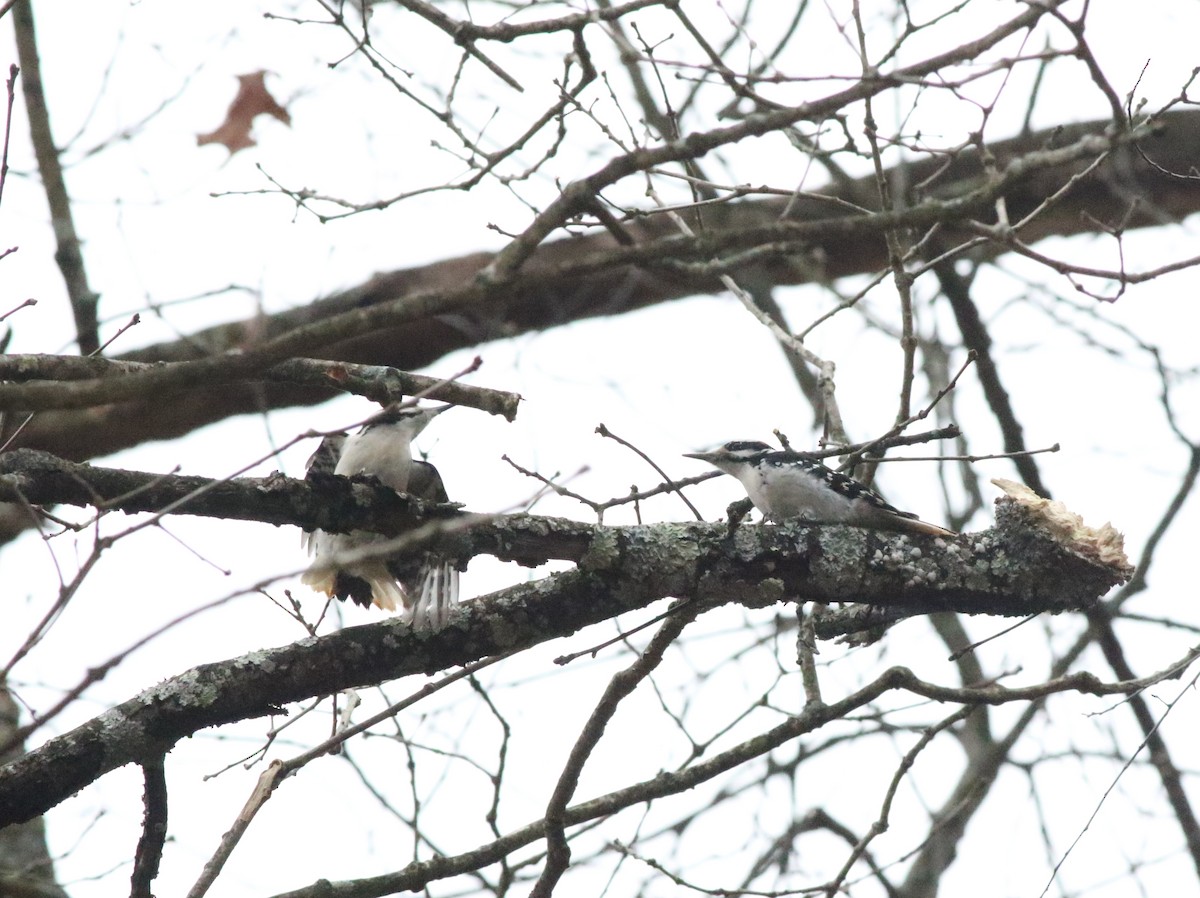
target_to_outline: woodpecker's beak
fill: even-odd
[[[719,457],[719,453],[715,451],[704,453],[684,453],[682,457],[687,457],[696,459],[711,463],[717,458]]]

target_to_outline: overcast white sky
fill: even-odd
[[[144,320],[111,351],[166,340],[204,325],[292,307],[386,271],[502,244],[490,223],[517,232],[529,211],[499,187],[436,195],[324,225],[271,192],[265,173],[287,185],[364,201],[461,174],[462,166],[429,142],[442,133],[353,58],[331,69],[350,50],[335,30],[264,18],[262,13],[318,15],[305,3],[61,1],[36,5],[45,82],[57,141],[64,146],[91,285],[102,294],[103,340],[140,310]],[[511,508],[536,490],[500,460],[502,454],[549,475],[589,468],[572,486],[598,499],[654,484],[654,472],[592,431],[601,421],[681,476],[702,470],[678,454],[734,438],[764,439],[778,426],[799,443],[812,441],[811,420],[770,337],[726,295],[488,344],[473,383],[520,392],[527,398],[514,425],[465,409],[443,416],[421,439],[455,499],[481,511]],[[1175,486],[1182,453],[1164,428],[1148,356],[1112,359],[1056,334],[1035,303],[1004,305],[1029,282],[1064,289],[1049,273],[1009,260],[976,282],[1006,362],[1002,372],[1032,447],[1063,446],[1038,462],[1055,495],[1096,525],[1111,519],[1136,557]],[[31,700],[47,703],[92,667],[181,611],[305,566],[296,529],[181,518],[113,549],[48,638],[13,674]],[[285,785],[231,861],[220,895],[241,896],[396,869],[399,838],[384,821],[365,846],[357,822],[377,810],[348,765],[328,763]],[[21,247],[4,261],[3,311],[32,295],[40,304],[15,316],[12,352],[70,352],[71,331],[41,187],[36,179],[19,97],[2,211],[0,245]],[[201,779],[255,749],[264,727],[251,725],[187,740],[168,759],[175,816],[158,894],[185,891],[247,795],[259,769]],[[303,631],[263,597],[249,594],[160,639],[110,675],[59,721],[58,732],[186,667],[301,638]],[[1131,90],[1146,60],[1152,61],[1138,92],[1156,106],[1174,96],[1195,64],[1200,7],[1169,1],[1095,5],[1090,42],[1119,94]],[[102,875],[131,856],[141,817],[139,773],[123,769],[49,815],[61,879],[76,898],[122,894],[129,870]],[[226,475],[303,430],[346,425],[371,411],[364,400],[344,399],[325,406],[223,422],[179,441],[144,446],[103,462],[143,470]],[[517,767],[559,758],[587,704],[565,708],[561,697],[616,668],[615,656],[554,672],[550,658],[596,640],[587,636],[544,648],[492,681],[514,719],[535,728],[537,743],[512,754]],[[852,437],[868,438],[889,426],[898,379],[901,359],[892,341],[846,316],[814,334],[810,346],[838,363],[838,388]],[[1162,347],[1168,365],[1196,366],[1198,273],[1187,272],[1137,287],[1100,314]],[[4,605],[0,652],[7,657],[54,597],[57,579],[48,547],[29,536],[3,551]],[[221,147],[196,148],[195,135],[219,124],[240,74],[261,69],[294,118],[291,128],[260,117],[257,147],[229,158]],[[1195,599],[1190,550],[1200,519],[1194,503],[1165,542],[1145,608],[1165,614]],[[377,30],[393,29],[395,60],[431,84],[458,59],[440,34],[389,6],[376,12]],[[1012,860],[1041,848],[1017,825],[991,858],[969,857],[957,870],[989,871],[970,885],[974,895],[1034,895],[1045,884]],[[527,60],[525,97],[477,77],[463,90],[494,90],[474,99],[481,126],[495,104],[504,109],[491,128],[513,128],[523,109],[539,108],[551,91],[536,66],[559,67],[564,48],[547,40],[543,59]],[[1137,271],[1195,253],[1197,224],[1189,222],[1125,238],[1125,264]],[[890,501],[936,522],[944,511],[931,466],[905,465],[881,475]],[[1039,103],[1034,126],[1104,116],[1099,96],[1057,78]],[[434,740],[493,725],[463,688],[413,725]],[[906,663],[935,680],[952,676],[943,654],[922,654],[923,638],[910,622],[880,652],[880,663]],[[1122,869],[1107,840],[1120,822],[1101,818],[1068,882],[1090,884]],[[957,397],[958,420],[980,454],[1001,449],[970,376]],[[613,151],[598,137],[591,147],[567,146],[551,173],[568,180],[598,167]],[[527,572],[481,559],[462,580],[465,597],[518,582]],[[1112,241],[1089,238],[1046,243],[1047,252],[1112,267]],[[747,668],[715,678],[703,688],[716,707],[773,675]],[[1031,640],[987,648],[989,664],[1043,672]],[[818,289],[779,291],[794,324],[806,323],[830,305]],[[741,491],[729,477],[693,491],[704,514],[715,520]],[[810,68],[855,71],[837,38],[813,38]],[[1144,674],[1179,654],[1188,637],[1174,645],[1133,645],[1132,663]],[[998,140],[1016,130],[1027,95],[1015,87],[988,130]],[[1180,422],[1200,436],[1200,399],[1193,383],[1179,385]],[[772,175],[795,162],[780,142],[765,140],[751,149]],[[725,609],[705,625],[724,640],[743,638],[744,612]],[[1071,784],[1080,827],[1107,783]],[[678,499],[660,499],[642,509],[649,519],[688,518]],[[641,761],[624,756],[584,783],[587,794]],[[76,549],[60,538],[53,548],[67,571],[87,552],[90,536],[81,534]],[[89,156],[91,148],[137,124],[165,102],[167,106],[132,138]],[[361,763],[400,764],[394,746],[364,743]],[[232,286],[243,288],[150,315],[145,307]],[[534,794],[505,821],[514,827],[539,814],[545,797]],[[549,498],[537,511],[586,518],[586,508]],[[475,350],[441,359],[428,373],[446,375],[463,368]],[[445,831],[483,832],[478,816],[465,810]],[[1066,748],[1098,738],[1090,732],[1043,735]],[[1084,325],[1118,347],[1133,344],[1102,322]],[[297,475],[311,446],[286,452],[281,467]],[[546,202],[555,186],[546,179],[523,188],[530,200]],[[1194,702],[1169,723],[1177,737],[1196,721]],[[317,602],[291,575],[272,587]],[[870,310],[884,321],[896,317],[882,289]],[[964,128],[962,110],[946,110],[943,134]],[[1027,794],[1013,795],[1012,820],[1027,822]],[[984,462],[988,476],[1014,476],[1007,462]],[[369,623],[373,614],[350,607],[346,623]],[[7,18],[0,47],[15,61]],[[1087,710],[1063,698],[1063,717]],[[995,14],[1008,18],[1018,6],[1004,1]],[[630,708],[624,725],[646,726]],[[980,635],[1002,625],[977,620]],[[393,700],[414,685],[390,686]]]

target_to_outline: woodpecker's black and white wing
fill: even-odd
[[[343,432],[337,432],[326,435],[307,461],[305,479],[311,479],[334,473],[347,439],[347,434]]]
[[[323,477],[333,476],[347,437],[344,432],[327,434],[306,462],[305,481],[316,481]],[[301,545],[310,556],[315,550],[315,531],[304,530],[301,536]]]
[[[876,529],[921,533],[938,536],[955,536],[953,532],[918,519],[916,515],[896,509],[862,483],[829,468],[817,460],[797,452],[774,450],[764,442],[734,441],[708,453],[690,453],[686,456],[700,459],[737,478],[745,488],[750,499],[765,517],[772,520],[798,518],[818,523],[839,523]]]

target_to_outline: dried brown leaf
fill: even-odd
[[[265,86],[265,70],[238,76],[239,90],[229,107],[224,122],[215,130],[197,136],[198,146],[215,143],[223,144],[231,154],[256,144],[251,135],[253,121],[259,114],[267,114],[290,126],[290,114],[271,95]]]

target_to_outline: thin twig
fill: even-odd
[[[703,520],[703,517],[670,476],[642,450],[623,438],[611,432],[602,422],[596,428],[595,432],[605,438],[611,439],[631,450],[653,468],[662,479],[664,488],[676,493],[698,520]]]
[[[9,77],[6,83],[7,93],[7,101],[3,150],[0,156],[0,200],[2,200],[3,192],[9,168],[8,163],[8,157],[11,133],[12,113],[15,101],[15,83],[20,70],[18,66],[10,63]],[[7,11],[15,0],[11,0],[0,12],[0,17]]]
[[[274,760],[261,775],[254,789],[228,831],[224,834],[217,849],[206,863],[199,877],[187,894],[187,898],[200,898],[207,893],[256,815],[284,780],[316,758],[332,752],[350,738],[375,726],[448,686],[508,657],[503,653],[476,661],[423,687],[410,695],[360,723],[343,729],[313,748],[286,761]]]

